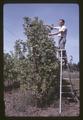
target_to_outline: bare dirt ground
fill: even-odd
[[[31,105],[33,103],[30,103],[30,94],[19,89],[15,89],[17,90],[13,90],[8,92],[4,92],[4,96],[5,108],[5,115],[8,116],[21,116],[25,117],[24,116],[28,117],[31,116],[35,117],[35,116],[39,117],[37,116],[43,117],[41,116],[51,117],[55,117],[60,116],[59,113],[59,100],[52,102],[54,103],[44,108],[37,108],[35,105],[35,107]],[[61,116],[79,116],[80,112],[80,104],[78,101],[77,103],[73,102],[69,102],[65,99],[63,97],[62,102],[62,111]],[[78,89],[79,92],[79,80],[78,76],[75,76],[78,74],[73,73],[73,84],[75,87],[75,89]],[[78,81],[77,79],[78,77]]]

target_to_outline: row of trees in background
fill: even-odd
[[[43,21],[38,19],[38,17],[36,17],[33,19],[26,17],[25,16],[23,25],[24,29],[24,32],[27,37],[26,41],[20,40],[16,40],[14,47],[14,50],[16,51],[9,53],[4,53],[4,78],[5,82],[12,83],[13,80],[15,82],[19,81],[20,83],[20,88],[23,88],[27,90],[31,90],[36,99],[36,103],[39,107],[39,105],[43,105],[47,103],[47,101],[55,95],[58,99],[59,85],[59,62],[56,57],[56,49],[55,44],[53,38],[50,37],[49,39],[48,34],[50,31],[43,23]]]
[[[80,69],[80,65],[79,61],[76,65],[76,63],[69,64],[70,66],[71,73],[72,72],[79,71]]]

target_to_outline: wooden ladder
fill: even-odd
[[[59,114],[61,114],[62,110],[62,96],[67,98],[69,100],[75,100],[73,101],[78,102],[79,101],[75,93],[71,78],[70,69],[68,62],[66,51],[65,49],[57,49],[57,57],[60,62],[60,95],[59,108]],[[68,80],[67,78],[63,78],[63,65],[65,62],[68,72]],[[69,84],[64,84],[62,83],[66,83],[65,82]]]

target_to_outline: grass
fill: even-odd
[[[31,106],[32,105],[31,100],[33,101],[32,97],[31,99],[31,95],[30,91],[29,93],[27,92],[23,93],[23,90],[22,92],[19,88],[14,90],[11,90],[11,92],[8,91],[7,93],[5,90],[4,94],[5,104],[5,110],[6,116],[49,116],[47,117],[54,116],[59,116],[59,112],[58,114],[59,108],[59,100],[54,102],[54,103],[47,107],[48,108],[43,109]],[[62,104],[62,112],[61,116],[79,116],[79,103],[65,103],[65,100],[67,99],[63,99]],[[79,94],[79,90],[80,88],[79,83],[80,85],[79,77],[79,73],[77,72],[73,72],[72,74],[71,72],[72,82],[72,83],[74,87],[74,89],[78,91],[78,95]],[[65,72],[63,73],[65,77],[68,77],[68,73],[67,71],[63,71]]]

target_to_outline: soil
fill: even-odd
[[[29,100],[30,100],[29,96],[30,98],[30,94],[26,92],[24,93],[22,90],[18,89],[16,90],[14,90],[7,92],[4,93],[5,109],[5,115],[8,116],[24,116],[22,117],[26,116],[27,117],[32,116],[36,117],[34,116],[39,116],[43,117],[42,116],[50,117],[57,116],[55,117],[60,116],[79,116],[80,110],[79,102],[75,103],[76,102],[69,102],[65,99],[63,97],[62,104],[62,111],[60,115],[59,112],[59,100],[52,102],[54,103],[48,106],[43,108],[39,108],[35,106],[31,105],[32,103],[31,104]]]

